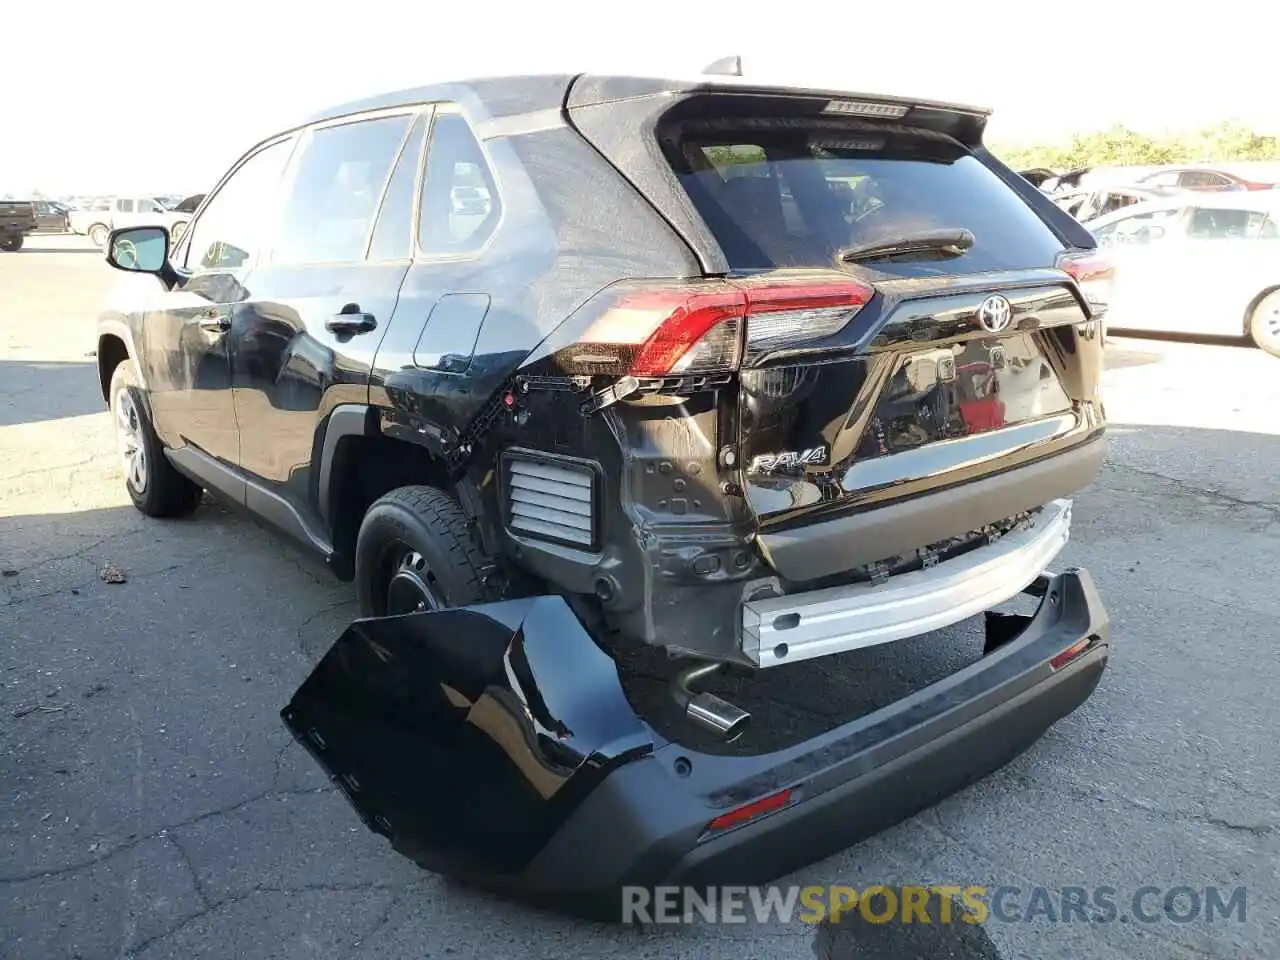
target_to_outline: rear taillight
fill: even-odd
[[[1074,279],[1089,307],[1091,315],[1095,318],[1100,318],[1104,315],[1110,300],[1111,289],[1115,274],[1114,264],[1107,256],[1095,250],[1089,251],[1073,251],[1062,255],[1057,265]]]
[[[849,279],[803,275],[780,278],[776,275],[766,278],[672,282],[625,282],[609,287],[583,309],[595,315],[575,344],[558,352],[555,360],[565,373],[647,377],[702,375],[736,371],[744,361],[827,337],[841,330],[874,295],[874,287]]]
[[[781,281],[762,278],[740,282],[747,295],[746,358],[753,360],[777,351],[796,348],[832,335],[843,329],[876,292],[872,286],[850,279],[800,279]]]

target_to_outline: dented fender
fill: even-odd
[[[537,854],[583,799],[617,766],[651,753],[658,738],[631,710],[612,659],[596,644],[561,597],[541,596],[462,608],[356,621],[340,636],[281,713],[284,723],[334,780],[370,829],[388,838],[397,851],[434,870],[461,874],[519,871]]]

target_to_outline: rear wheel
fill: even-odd
[[[107,226],[99,223],[91,225],[86,233],[88,237],[97,247],[105,247],[110,232]]]
[[[1254,308],[1250,315],[1248,330],[1250,337],[1258,347],[1275,356],[1280,357],[1280,290],[1274,290],[1263,297]]]
[[[190,515],[200,503],[202,489],[176,470],[164,455],[163,447],[149,420],[131,360],[126,360],[118,364],[113,374],[109,391],[110,405],[115,425],[118,452],[127,490],[136,508],[148,517],[177,517]]]
[[[21,249],[24,243],[25,237],[20,234],[13,234],[0,237],[0,250],[7,252],[15,252]]]
[[[385,616],[468,605],[484,599],[482,572],[486,560],[471,531],[469,521],[456,500],[441,490],[425,486],[407,486],[392,491],[373,503],[364,517],[357,538],[355,554],[355,579],[361,616]]]

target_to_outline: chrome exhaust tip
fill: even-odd
[[[728,701],[709,693],[703,692],[692,695],[686,709],[686,717],[699,726],[718,735],[726,742],[736,741],[745,732],[750,723],[750,714]]]
[[[751,717],[749,713],[722,698],[707,692],[696,692],[691,689],[693,684],[717,672],[723,665],[717,662],[695,664],[681,670],[671,681],[670,689],[673,697],[689,721],[716,735],[726,742],[733,742],[742,736],[749,726]]]

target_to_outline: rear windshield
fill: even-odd
[[[840,249],[926,230],[965,228],[975,235],[975,245],[962,255],[942,258],[928,254],[864,264],[875,271],[905,277],[1052,266],[1063,244],[1029,206],[989,168],[955,140],[933,133],[893,127],[883,132],[844,128],[826,121],[794,119],[767,121],[754,118],[747,124],[685,122],[676,133],[663,135],[667,155],[681,183],[736,271],[832,265]]]

